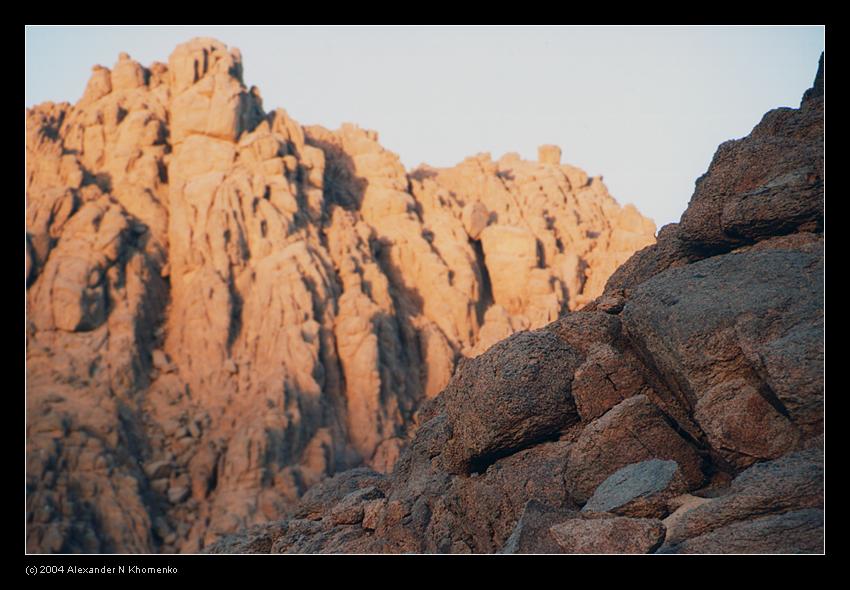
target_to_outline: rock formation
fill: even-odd
[[[612,337],[580,351],[552,330],[524,333],[469,361],[509,335],[542,327],[600,296],[610,274],[636,251],[654,242],[655,227],[631,206],[619,207],[600,179],[560,162],[560,148],[543,145],[536,163],[508,154],[495,162],[485,153],[452,168],[405,170],[396,155],[382,148],[376,134],[347,124],[337,131],[301,126],[280,109],[265,113],[258,89],[243,84],[241,55],[212,39],[196,39],[178,47],[167,62],[144,67],[123,53],[111,70],[97,65],[79,103],[42,104],[26,111],[27,199],[25,261],[27,312],[27,548],[33,552],[165,552],[201,550],[223,534],[283,518],[296,509],[314,515],[334,497],[340,500],[322,522],[360,530],[384,529],[410,516],[404,501],[386,500],[390,472],[413,429],[418,433],[394,473],[411,473],[407,486],[418,486],[421,457],[410,451],[441,443],[451,424],[470,424],[447,439],[445,480],[459,487],[444,502],[494,502],[519,482],[511,466],[540,470],[545,479],[531,486],[556,504],[562,491],[560,456],[571,444],[554,440],[525,450],[526,446],[603,415],[610,404],[631,403],[618,381],[645,388],[636,352],[620,343],[618,319],[592,326]],[[680,449],[670,455],[691,484],[698,478],[698,454],[644,394],[631,419],[655,425],[659,444],[681,439]],[[763,367],[783,396],[802,376],[770,364]],[[805,439],[779,420],[764,418],[783,435],[772,455]],[[490,536],[486,544],[451,538],[450,550],[499,548]],[[793,411],[813,417],[810,397],[795,389]],[[468,484],[469,469],[478,469],[492,491]],[[414,509],[418,523],[439,508],[424,501]],[[525,399],[511,399],[515,378],[529,385]],[[498,539],[511,533],[513,511],[499,521]],[[605,475],[603,466],[590,464],[582,482]],[[447,387],[448,392],[421,413],[420,405]],[[721,404],[728,394],[719,389],[705,399]],[[486,371],[511,371],[491,384]],[[575,401],[552,390],[573,386]],[[481,409],[472,421],[466,395]],[[316,521],[306,519],[293,526],[312,531]],[[456,366],[470,367],[449,385]],[[773,230],[759,221],[758,236]],[[356,468],[320,485],[329,475]],[[751,354],[763,353],[753,340]]]
[[[824,551],[823,413],[824,409],[823,56],[812,88],[805,93],[799,109],[782,108],[767,113],[748,137],[721,145],[679,223],[662,228],[657,242],[632,256],[608,281],[601,297],[541,328],[514,334],[472,359],[463,359],[445,389],[419,409],[417,427],[390,475],[363,468],[343,472],[311,488],[285,518],[224,537],[209,548],[209,552],[653,553],[819,553]],[[495,243],[522,244],[524,228],[501,228],[497,223],[481,231],[487,268],[500,254],[488,254],[486,233],[501,232]],[[493,288],[494,299],[510,314],[512,304],[536,305],[510,289]],[[430,177],[450,187],[456,171],[435,173]],[[541,160],[552,166],[558,153],[547,148]],[[476,210],[468,211],[466,224],[475,228]]]

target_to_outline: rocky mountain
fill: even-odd
[[[167,62],[144,67],[123,53],[111,70],[97,65],[79,102],[41,105],[26,110],[27,545],[30,552],[192,552],[207,547],[221,535],[327,505],[325,494],[352,493],[331,519],[296,522],[356,532],[357,544],[377,537],[367,523],[388,531],[413,510],[425,528],[422,548],[493,550],[513,525],[516,510],[503,512],[485,543],[454,536],[447,547],[434,527],[449,526],[428,494],[413,508],[400,499],[437,480],[420,472],[423,448],[446,454],[446,471],[435,471],[441,485],[462,486],[474,503],[479,483],[507,465],[545,470],[547,477],[511,499],[517,503],[564,470],[559,461],[572,443],[554,436],[557,430],[610,419],[609,405],[656,425],[661,438],[679,441],[675,456],[691,487],[700,479],[698,425],[683,439],[685,424],[674,429],[658,399],[669,390],[643,385],[641,352],[622,339],[619,318],[601,311],[565,316],[601,296],[610,275],[635,252],[655,242],[655,226],[631,206],[619,207],[601,181],[561,162],[560,148],[542,145],[536,163],[510,154],[495,161],[483,153],[446,170],[424,166],[409,172],[373,133],[348,124],[336,131],[299,125],[280,109],[266,113],[258,89],[244,86],[240,53],[212,39],[196,39],[177,47]],[[771,457],[799,445],[817,426],[816,419],[800,434],[796,415],[763,418],[786,438],[771,442]],[[567,330],[573,321],[588,324],[580,345],[568,345],[553,322]],[[593,476],[580,484],[586,494],[611,463],[592,460]],[[526,472],[508,470],[496,488],[510,491]],[[317,533],[316,549],[354,548],[327,542],[338,533]],[[527,399],[509,400],[516,378],[528,383]],[[817,419],[809,394],[795,390],[801,410]],[[747,404],[766,399],[754,372]],[[755,318],[752,355],[760,355],[760,325]],[[805,379],[782,364],[777,379]],[[655,248],[679,256],[667,238]],[[775,230],[758,221],[757,238]],[[779,136],[788,113],[771,124]],[[457,493],[434,487],[447,503]],[[720,406],[731,392],[709,395]],[[796,178],[770,189],[780,203],[782,187]],[[440,439],[453,423],[455,438]]]
[[[680,221],[660,230],[657,243],[640,250],[613,274],[600,297],[540,328],[513,334],[474,358],[462,359],[445,389],[420,409],[418,427],[389,475],[365,468],[346,471],[311,488],[285,518],[222,538],[209,548],[209,552],[650,553],[816,553],[824,552],[824,171],[824,87],[822,55],[814,83],[797,109],[782,108],[769,112],[747,137],[721,144]]]

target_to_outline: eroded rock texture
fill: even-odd
[[[584,307],[538,329],[512,335],[471,360],[463,361],[443,392],[420,409],[418,426],[389,476],[365,469],[345,472],[318,485],[286,519],[229,536],[208,548],[212,552],[285,552],[724,553],[818,553],[824,550],[823,423],[824,416],[823,275],[823,57],[812,89],[805,93],[800,109],[780,109],[767,114],[748,137],[721,145],[706,175],[701,178],[682,221],[661,230],[658,243],[638,252],[610,278],[603,294]],[[532,283],[537,269],[525,264],[533,249],[523,241],[535,225],[506,228],[497,223],[479,231],[480,207],[466,210],[460,221],[480,237],[491,280],[498,278],[502,244],[523,253],[510,267]],[[498,193],[501,165],[473,160],[452,171],[421,173],[414,196],[438,180],[449,187],[462,166],[497,169],[486,194]],[[492,294],[509,315],[521,301],[538,309],[515,290],[493,287]],[[559,152],[545,147],[540,156],[545,166],[558,161]],[[487,209],[505,214],[481,197]],[[523,164],[512,176],[522,178]]]
[[[320,526],[311,517],[333,501],[327,520],[342,531],[331,540],[277,546],[298,550],[352,550],[360,538],[347,531],[384,531],[411,519],[425,527],[433,514],[453,514],[487,504],[505,512],[454,537],[449,523],[421,538],[440,550],[497,550],[508,536],[527,496],[567,505],[563,457],[568,449],[557,434],[625,399],[618,381],[644,385],[636,356],[613,340],[581,352],[551,331],[525,333],[469,364],[480,372],[477,384],[461,374],[452,399],[417,417],[417,408],[446,388],[457,364],[520,330],[538,329],[599,296],[609,275],[635,251],[654,242],[654,226],[631,206],[619,207],[600,179],[560,162],[560,149],[543,145],[537,162],[478,155],[453,168],[406,171],[396,155],[382,148],[375,133],[347,125],[336,131],[298,125],[281,109],[265,112],[258,89],[244,85],[240,53],[212,39],[196,39],[178,47],[167,62],[144,67],[123,53],[111,70],[97,65],[79,103],[39,105],[26,111],[27,197],[25,276],[27,295],[27,544],[32,552],[106,552],[197,551],[224,534],[316,505],[287,530],[306,539]],[[452,493],[413,505],[380,474],[392,470],[410,433],[420,421],[422,428],[395,470],[411,474],[405,485],[429,484],[418,452],[450,440]],[[607,382],[605,369],[627,356],[630,364],[611,379],[617,384],[602,400],[593,397],[594,382]],[[315,485],[336,472],[363,465],[376,471],[326,482]],[[479,469],[482,486],[471,485],[468,470]],[[663,436],[679,437],[657,414]],[[502,372],[492,392],[487,371]],[[528,485],[516,468],[538,475]],[[470,417],[466,396],[482,411]],[[515,397],[517,379],[524,383],[523,398]],[[795,408],[812,413],[804,398]],[[273,550],[258,540],[253,549]],[[790,384],[796,376],[775,374]]]

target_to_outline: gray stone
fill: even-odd
[[[660,518],[667,515],[666,499],[684,492],[686,486],[683,481],[676,462],[669,460],[651,459],[621,468],[609,477],[599,486],[583,508],[584,512],[611,512],[622,515],[647,517],[651,516]]]

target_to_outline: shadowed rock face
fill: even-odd
[[[266,113],[258,90],[243,83],[241,54],[212,39],[196,39],[178,47],[167,62],[144,67],[123,53],[112,70],[96,65],[83,96],[75,105],[46,103],[26,110],[27,198],[25,265],[27,296],[27,540],[30,552],[196,552],[224,534],[293,514],[322,514],[325,504],[340,504],[330,518],[341,531],[329,545],[320,537],[290,550],[354,550],[360,530],[385,530],[395,518],[425,525],[435,513],[490,506],[505,516],[481,518],[461,540],[439,530],[430,533],[441,550],[497,550],[509,535],[528,497],[575,508],[565,494],[562,431],[622,400],[621,383],[643,382],[639,361],[617,341],[587,355],[552,331],[525,332],[470,363],[450,386],[455,367],[516,332],[539,329],[600,295],[610,274],[636,251],[654,242],[655,226],[630,206],[619,207],[600,180],[561,162],[560,148],[543,145],[537,162],[480,154],[448,169],[405,170],[396,155],[382,148],[375,133],[347,124],[337,131],[301,126],[280,109]],[[419,434],[398,467],[411,473],[410,485],[432,486],[425,458],[409,453],[447,442],[445,468],[459,476],[443,508],[396,498],[379,472],[391,471],[416,425]],[[618,388],[600,401],[588,396],[619,358],[629,358],[630,368],[611,378]],[[324,525],[305,516],[295,524],[268,528],[309,539]],[[333,473],[364,465],[376,471],[335,479],[314,487]],[[240,550],[277,550],[284,546],[257,539]],[[451,394],[415,412],[448,386]]]
[[[805,93],[800,109],[780,109],[767,114],[749,137],[722,145],[680,222],[662,229],[657,243],[638,252],[611,277],[601,297],[541,328],[509,337],[479,356],[461,363],[445,390],[420,408],[418,426],[391,473],[380,480],[381,497],[374,500],[377,474],[366,470],[320,484],[345,488],[274,524],[248,529],[211,545],[209,552],[361,552],[818,553],[823,551],[823,121],[823,58],[813,88]],[[523,243],[522,232],[490,226],[480,233],[501,232],[497,240]],[[544,147],[541,159],[551,165],[559,159],[558,152]],[[336,514],[355,514],[341,523]],[[364,490],[357,501],[352,488]]]

